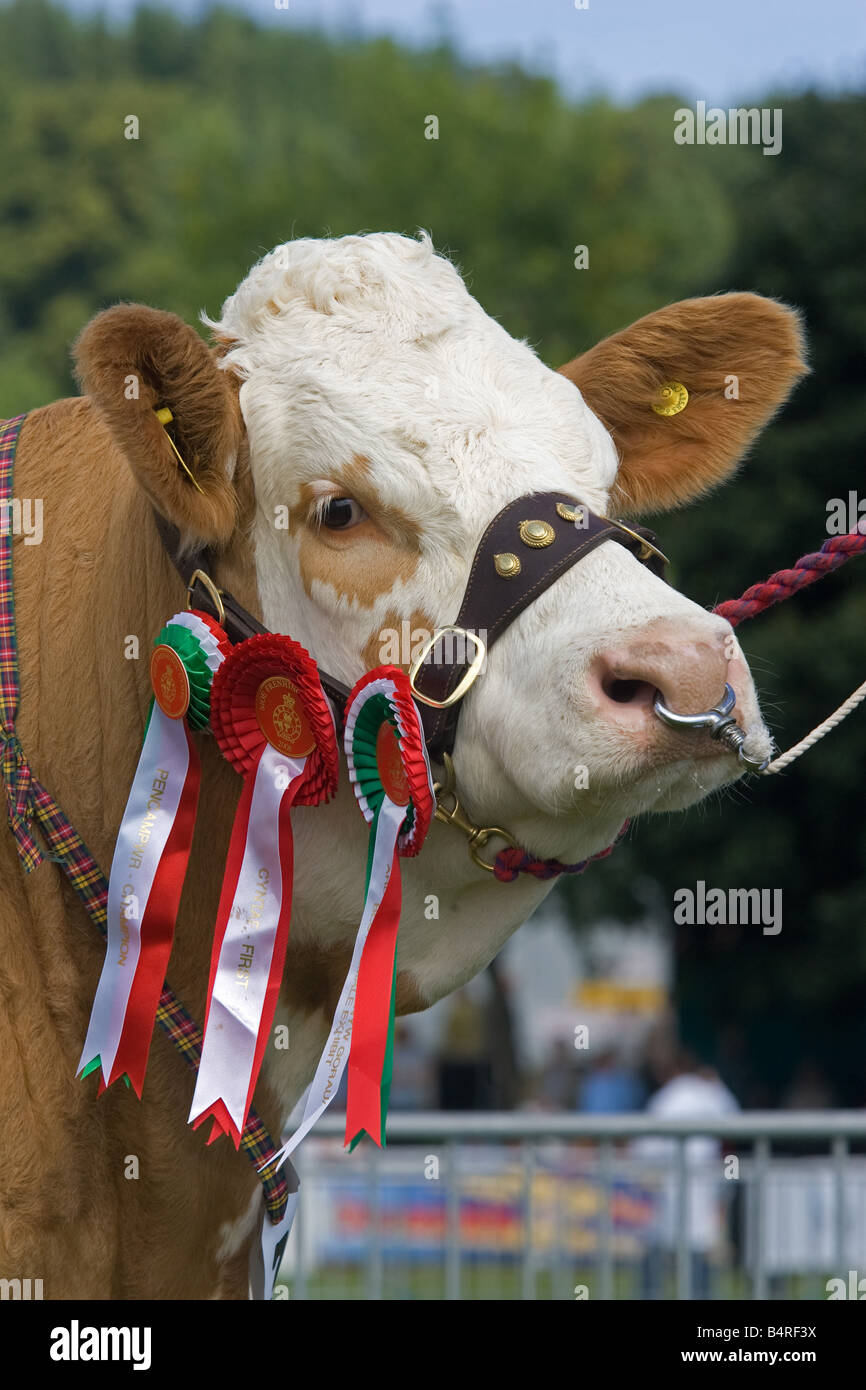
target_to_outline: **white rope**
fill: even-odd
[[[772,761],[765,770],[765,775],[782,771],[796,759],[811,748],[823,737],[842,722],[866,697],[866,681],[864,681],[840,707],[803,739],[786,752]]]

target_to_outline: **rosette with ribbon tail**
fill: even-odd
[[[370,826],[364,906],[349,968],[299,1126],[276,1155],[276,1168],[289,1157],[336,1095],[347,1062],[350,1068],[347,1137],[359,1137],[364,1128],[381,1143],[390,1084],[394,1010],[395,951],[401,904],[399,855],[417,855],[425,838],[435,806],[432,780],[421,725],[407,676],[397,667],[381,666],[368,673],[355,686],[348,699],[344,741],[350,773],[357,799]],[[289,1197],[290,1206],[297,1202],[297,1194]]]
[[[163,987],[194,830],[200,782],[200,762],[189,730],[201,730],[208,725],[212,681],[231,645],[224,632],[206,615],[193,610],[176,614],[158,634],[151,653],[150,672],[153,694],[140,757],[118,836],[110,872],[107,911],[107,949],[79,1067],[81,1075],[101,1070],[101,1090],[123,1074],[140,1098],[159,998]]]
[[[293,850],[290,812],[292,805],[314,805],[329,799],[337,787],[338,754],[333,716],[313,661],[304,648],[287,637],[263,633],[236,645],[221,668],[212,691],[211,726],[224,756],[245,778],[230,842],[214,934],[202,1053],[190,1116],[194,1128],[210,1115],[214,1121],[209,1141],[228,1133],[237,1147],[246,1122],[276,1006],[288,940],[293,882]]]
[[[364,912],[371,915],[369,930],[361,947],[348,1066],[348,1086],[345,1142],[354,1148],[365,1131],[379,1147],[383,1146],[392,1072],[396,982],[396,950],[402,898],[399,858],[419,853],[435,809],[433,782],[420,720],[407,676],[397,668],[381,667],[369,673],[353,688],[347,707],[344,744],[355,794],[371,830]]]

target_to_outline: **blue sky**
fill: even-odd
[[[289,0],[288,10],[276,10],[274,0],[234,0],[235,4],[269,23],[299,24],[333,30],[349,27],[364,34],[386,33],[413,44],[426,42],[446,25],[465,55],[484,62],[517,57],[532,67],[553,73],[571,94],[600,89],[623,101],[656,89],[675,90],[716,105],[760,94],[774,84],[795,89],[814,84],[830,90],[866,87],[866,3],[862,0],[589,0],[589,9],[576,10],[574,0],[452,0],[444,5],[426,0]],[[101,9],[119,16],[133,8],[133,0],[69,0],[74,8]],[[202,8],[201,0],[176,0],[165,7],[187,14]]]

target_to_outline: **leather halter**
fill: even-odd
[[[461,607],[453,626],[438,629],[419,654],[410,672],[413,691],[420,704],[429,753],[439,761],[453,750],[462,699],[479,673],[486,654],[519,614],[577,562],[608,539],[622,545],[660,574],[667,560],[657,548],[655,534],[643,527],[628,528],[594,512],[560,493],[528,493],[505,506],[489,523],[476,549]]]
[[[481,850],[491,838],[501,839],[514,851],[520,851],[515,839],[501,827],[478,827],[467,818],[456,795],[452,757],[462,699],[482,671],[488,650],[520,613],[578,561],[607,540],[619,543],[660,576],[667,562],[652,531],[642,527],[631,528],[590,511],[588,507],[560,493],[533,493],[521,497],[504,506],[488,525],[476,549],[456,623],[437,629],[424,644],[410,670],[410,685],[419,704],[428,751],[445,769],[442,781],[436,783],[437,819],[453,825],[468,837],[470,858],[481,868],[499,873],[498,864],[482,857]],[[165,549],[186,584],[190,605],[213,615],[234,643],[268,630],[226,590],[218,589],[212,576],[214,559],[210,550],[182,551],[180,532],[154,509],[155,524]],[[333,706],[339,734],[349,691],[342,682],[320,670],[320,681]],[[549,874],[581,870],[585,865],[569,866],[553,861],[531,861],[530,871]]]
[[[437,762],[453,751],[462,700],[482,669],[487,652],[521,612],[576,563],[608,539],[622,545],[659,575],[667,562],[651,530],[638,526],[631,528],[596,513],[558,492],[525,494],[503,507],[486,527],[476,550],[460,609],[454,624],[437,629],[421,650],[409,673],[413,692],[420,706],[428,750]],[[214,558],[209,549],[182,551],[179,531],[154,508],[155,525],[165,550],[187,586],[190,605],[203,610],[218,620],[233,643],[269,631],[226,590],[218,589],[212,577]],[[335,715],[340,723],[349,692],[348,686],[319,669],[322,686],[336,706]]]

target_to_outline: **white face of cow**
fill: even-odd
[[[619,493],[635,493],[612,437],[570,378],[551,370],[482,310],[449,262],[434,255],[428,240],[377,235],[286,244],[260,262],[226,303],[214,329],[224,349],[221,366],[243,378],[240,394],[257,503],[253,539],[264,621],[304,643],[323,668],[348,682],[385,660],[409,661],[412,644],[457,614],[477,541],[493,515],[520,494],[558,489],[604,514],[619,472]],[[517,619],[495,647],[462,712],[454,758],[462,796],[481,823],[507,824],[532,852],[576,860],[605,846],[630,813],[683,808],[739,775],[736,760],[703,734],[674,734],[651,713],[656,688],[681,713],[712,708],[730,681],[751,752],[763,756],[771,748],[748,670],[728,625],[668,587],[620,546],[606,543],[566,573]],[[656,488],[662,506],[699,491],[729,471],[742,447],[742,421],[730,458],[705,479],[691,459],[692,480]],[[646,432],[671,429],[671,449],[683,447],[680,423],[660,420],[642,400]],[[748,421],[751,434],[785,392],[766,386],[767,397]],[[674,344],[685,364],[675,377],[686,381],[689,342]],[[720,399],[726,370],[735,371],[740,359],[718,368]]]

